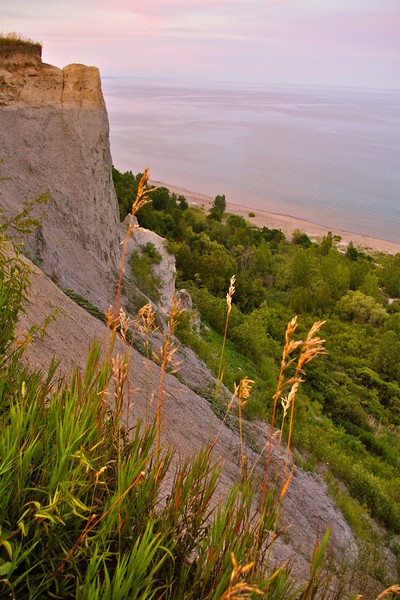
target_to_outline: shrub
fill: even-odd
[[[357,464],[352,469],[349,489],[351,494],[362,503],[364,503],[370,508],[372,515],[378,519],[385,525],[397,533],[400,533],[400,511],[397,505],[385,495],[378,480],[364,469],[361,465]]]
[[[295,230],[292,235],[292,240],[293,244],[301,246],[308,248],[312,246],[312,242],[308,235],[306,233],[299,230]]]
[[[377,302],[372,297],[364,295],[361,291],[355,290],[357,291],[350,291],[344,296],[340,300],[337,304],[337,311],[345,319],[353,320],[358,323],[370,323],[373,325],[379,325],[383,323],[388,316],[387,311]]]
[[[155,302],[160,301],[160,292],[161,280],[152,270],[152,266],[157,263],[159,257],[161,257],[152,244],[148,244],[142,248],[141,253],[134,251],[129,258],[129,264],[131,268],[131,272],[134,280],[141,292]]]

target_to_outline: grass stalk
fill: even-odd
[[[117,498],[105,512],[98,518],[95,514],[92,514],[87,524],[70,550],[64,560],[60,565],[57,572],[64,572],[66,566],[79,546],[84,542],[90,532],[98,526],[109,514],[114,508],[120,504],[125,497],[145,476],[145,472],[143,470],[125,491],[117,497]]]
[[[172,338],[178,323],[179,316],[181,311],[175,294],[172,299],[172,303],[167,325],[167,329],[163,331],[163,341],[158,353],[154,353],[154,357],[160,366],[160,375],[157,396],[157,405],[155,422],[156,430],[156,456],[158,457],[160,452],[162,423],[162,415],[163,393],[165,374],[168,368],[172,368],[172,373],[177,364],[174,360],[174,356],[178,348],[174,343]]]
[[[227,312],[225,322],[224,332],[221,349],[220,356],[218,371],[217,382],[213,400],[213,412],[212,417],[210,421],[210,426],[208,440],[210,442],[212,434],[213,420],[214,422],[215,407],[219,394],[223,381],[224,368],[223,365],[224,355],[227,337],[229,323],[229,319],[232,308],[232,298],[235,292],[235,275],[233,275],[230,280],[230,285],[228,291],[226,295],[227,307]]]
[[[150,202],[149,194],[156,188],[149,189],[147,186],[149,178],[149,168],[146,167],[139,182],[137,193],[131,207],[126,234],[122,243],[122,249],[119,275],[117,283],[115,300],[113,310],[113,322],[116,330],[118,313],[120,306],[120,298],[127,251],[129,239],[139,227],[135,222],[136,215],[140,208],[141,208]]]

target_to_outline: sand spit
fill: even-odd
[[[242,205],[234,204],[227,201],[227,212],[244,217],[249,222],[258,227],[265,227],[280,229],[289,240],[295,230],[300,230],[305,232],[314,240],[320,239],[330,231],[334,234],[341,237],[341,246],[346,247],[350,241],[359,248],[393,254],[400,253],[400,243],[374,238],[352,232],[334,229],[313,223],[309,221],[292,216],[252,208]],[[152,185],[165,187],[176,194],[185,196],[189,204],[193,206],[198,206],[208,212],[213,202],[213,198],[199,193],[193,192],[182,187],[172,185],[157,181],[151,181]],[[254,217],[249,217],[249,213],[254,214]]]

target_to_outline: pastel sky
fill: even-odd
[[[3,4],[0,10],[1,32],[14,31],[43,42],[43,60],[60,67],[73,62],[99,66],[102,76],[121,75],[267,83],[320,84],[366,87],[400,88],[400,0],[67,0],[15,0]]]

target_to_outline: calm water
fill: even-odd
[[[105,78],[102,83],[110,120],[111,149],[115,166],[120,170],[138,172],[149,164],[152,178],[212,196],[224,193],[228,201],[252,207],[300,217],[335,229],[342,229],[394,241],[400,242],[400,92],[386,91],[299,87],[261,87],[239,84],[194,83],[128,78]]]

